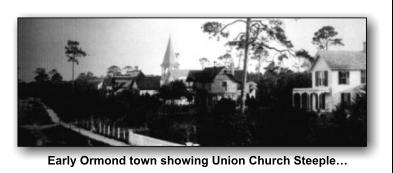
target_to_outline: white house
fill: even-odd
[[[311,111],[330,112],[335,109],[338,104],[351,104],[356,96],[361,90],[366,83],[367,79],[366,54],[365,44],[363,51],[322,51],[317,54],[317,59],[316,61],[310,70],[312,75],[312,88],[294,88],[292,94],[292,103],[293,107],[304,109]]]

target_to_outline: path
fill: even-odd
[[[81,128],[69,123],[62,122],[55,112],[51,109],[42,103],[47,111],[48,113],[48,114],[53,122],[58,124],[66,128],[76,132],[91,139],[93,139],[97,141],[105,143],[112,146],[132,146],[124,142],[119,141],[100,135],[85,129]]]

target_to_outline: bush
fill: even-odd
[[[214,106],[212,113],[202,114],[198,114],[198,129],[197,138],[199,143],[204,146],[243,146],[251,144],[251,136],[246,118],[236,111],[236,104],[234,101],[227,99],[222,99]]]

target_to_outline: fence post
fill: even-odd
[[[127,143],[128,143],[132,145],[131,138],[132,140],[133,130],[134,129],[129,129],[125,131],[128,133],[127,135],[128,139],[127,137]]]
[[[107,136],[110,136],[111,134],[111,127],[108,123],[107,127],[108,131]]]
[[[126,140],[126,129],[124,128],[122,128],[122,138],[125,142]]]
[[[115,138],[116,136],[116,128],[114,124],[112,127],[112,137]]]
[[[102,123],[103,122],[99,121],[99,134],[102,134]]]

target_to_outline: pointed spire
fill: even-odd
[[[167,45],[166,52],[165,52],[163,61],[161,65],[161,67],[166,68],[172,67],[176,65],[176,55],[173,49],[171,38],[171,34],[169,37],[169,39]]]

